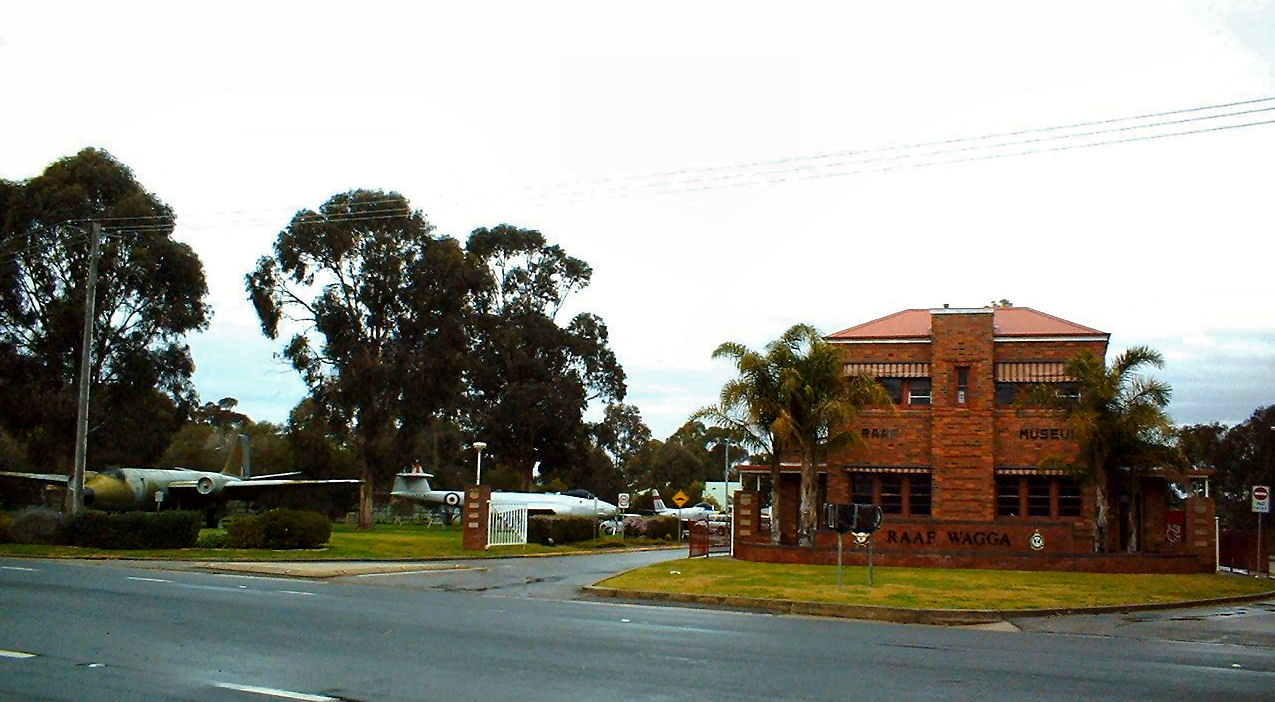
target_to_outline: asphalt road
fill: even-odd
[[[0,559],[0,700],[168,700],[243,701],[279,699],[426,700],[834,700],[863,698],[887,700],[1275,700],[1275,648],[1082,632],[998,631],[901,625],[573,600],[562,587],[589,571],[607,570],[606,557],[481,563],[488,570],[440,576],[458,578],[448,587],[436,572],[318,580],[220,574],[105,563]]]

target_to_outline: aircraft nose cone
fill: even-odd
[[[83,491],[83,503],[86,507],[92,505],[95,499],[95,494],[93,489],[89,488],[85,488]]]

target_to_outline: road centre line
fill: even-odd
[[[27,659],[36,657],[34,654],[18,651],[0,650],[0,658],[19,659]]]
[[[285,690],[254,686],[241,685],[230,683],[216,683],[215,686],[219,688],[248,693],[280,698],[299,700],[306,702],[340,702],[338,698],[322,695],[315,695]]]
[[[315,593],[302,591],[288,590],[281,590],[277,592],[285,594],[299,595],[310,596],[315,596]]]
[[[144,577],[128,576],[127,575],[127,579],[137,581],[147,582],[164,583],[171,583],[171,580]]]
[[[9,566],[0,566],[0,570],[6,570],[28,572],[36,572],[36,569],[27,567]]]

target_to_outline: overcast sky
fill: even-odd
[[[1264,2],[875,3],[505,2],[389,3],[43,3],[0,4],[0,178],[25,179],[86,146],[106,148],[178,214],[176,237],[191,244],[205,264],[215,313],[210,330],[191,339],[202,400],[235,397],[254,420],[282,421],[304,392],[296,374],[275,358],[282,345],[263,338],[244,293],[243,278],[295,212],[350,188],[396,189],[452,237],[504,222],[535,229],[594,267],[593,284],[571,308],[601,315],[629,378],[629,395],[659,439],[716,396],[733,369],[709,356],[726,339],[759,348],[799,320],[831,332],[906,308],[977,307],[1002,298],[1111,333],[1112,351],[1147,342],[1167,354],[1175,421],[1236,423],[1275,399],[1271,192],[1275,165],[1275,89],[1275,10]],[[1119,119],[1067,130],[1026,131]],[[1178,111],[1250,101],[1230,108]]]

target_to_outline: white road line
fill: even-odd
[[[229,573],[210,573],[212,577],[258,580],[279,583],[296,583],[295,579],[280,577],[276,577],[253,575],[248,575]]]
[[[310,596],[314,596],[316,593],[309,592],[289,590],[281,590],[277,592],[285,594],[299,595]]]
[[[19,659],[35,658],[35,654],[17,651],[0,650],[0,658]]]
[[[129,580],[146,582],[165,583],[171,583],[171,580],[152,578],[143,577],[127,576]]]
[[[36,569],[27,567],[7,566],[0,566],[0,570],[7,570],[29,572],[36,572]]]
[[[236,691],[273,697],[297,700],[301,700],[305,702],[340,702],[338,698],[321,695],[316,695],[272,688],[232,684],[233,683],[217,683],[215,687]]]

